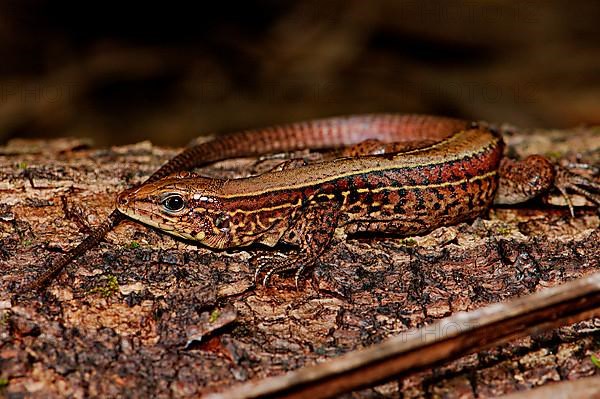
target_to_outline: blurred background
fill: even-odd
[[[310,0],[294,2],[271,0],[248,2],[215,1],[198,3],[201,7],[165,2],[64,2],[4,0],[0,4],[0,144],[14,137],[90,137],[99,146],[128,143],[148,139],[155,143],[178,146],[199,135],[332,115],[381,111],[430,113],[534,127],[561,127],[600,123],[600,2],[551,0],[423,1]]]

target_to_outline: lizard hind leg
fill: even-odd
[[[600,210],[600,184],[592,180],[592,177],[589,178],[574,172],[573,169],[587,169],[595,172],[597,176],[598,172],[597,169],[589,165],[576,165],[572,167],[569,166],[555,165],[556,174],[554,186],[558,189],[568,206],[572,217],[574,217],[574,211],[573,204],[569,195],[568,190],[582,196],[594,204]]]
[[[499,169],[499,185],[494,202],[497,204],[516,204],[530,200],[549,191],[553,186],[555,179],[555,171],[554,166],[549,160],[542,156],[538,155],[533,155],[517,161],[507,158],[502,159]]]
[[[568,206],[572,217],[574,217],[574,209],[569,192],[580,194],[600,208],[600,184],[594,181],[592,176],[588,178],[582,174],[574,172],[573,169],[582,169],[582,164],[571,168],[567,166],[556,165],[541,155],[531,155],[519,161],[504,158],[499,168],[500,184],[494,202],[498,204],[517,204],[548,193],[554,187],[560,192]],[[593,172],[594,168],[586,164],[586,168]]]
[[[298,288],[303,271],[312,266],[329,245],[334,235],[340,212],[340,206],[336,203],[315,203],[308,205],[286,233],[282,239],[283,242],[297,246],[299,250],[286,254],[279,253],[271,254],[263,253],[255,257],[250,261],[256,266],[255,278],[257,282],[261,272],[265,273],[262,283],[266,287],[273,275],[289,271],[295,271],[295,283]]]

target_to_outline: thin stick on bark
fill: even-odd
[[[495,304],[467,313],[461,312],[420,329],[410,331],[368,348],[347,354],[329,362],[305,368],[283,375],[241,385],[220,394],[211,394],[205,397],[213,399],[256,398],[308,398],[313,399],[333,397],[342,393],[378,384],[407,375],[516,338],[539,333],[563,325],[569,324],[600,315],[600,272],[587,277],[508,302]]]

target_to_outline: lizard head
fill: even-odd
[[[216,179],[201,177],[187,173],[181,173],[125,191],[118,195],[116,204],[119,211],[131,218],[179,237],[196,241],[213,248],[227,248],[234,245],[230,229],[230,216],[217,194],[224,181]]]

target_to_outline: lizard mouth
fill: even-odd
[[[150,199],[148,200],[141,200],[137,196],[139,188],[135,189],[127,190],[119,194],[116,199],[116,206],[119,211],[130,218],[153,227],[155,227],[170,233],[175,229],[170,225],[172,224],[167,223],[164,217],[157,216],[155,211],[154,213],[155,202]]]

